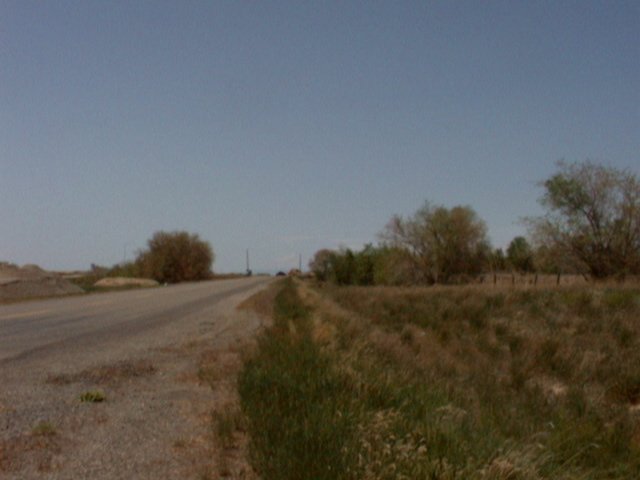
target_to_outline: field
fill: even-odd
[[[640,473],[640,288],[629,286],[529,288],[445,287],[417,288],[364,287],[331,287],[287,280],[274,303],[274,324],[263,333],[254,352],[246,362],[238,384],[251,441],[251,462],[264,479],[599,479],[632,479]]]

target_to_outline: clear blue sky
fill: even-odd
[[[519,217],[540,213],[538,181],[552,174],[557,159],[578,160],[590,159],[639,172],[640,166],[640,1],[373,2],[111,1],[41,2],[2,0],[0,4],[0,260],[38,264],[51,269],[88,268],[91,263],[110,265],[132,256],[156,230],[188,229],[212,243],[217,256],[214,269],[221,272],[244,270],[245,248],[250,248],[254,271],[273,271],[296,266],[299,252],[306,262],[317,249],[342,245],[356,248],[373,240],[394,213],[411,214],[426,200],[449,206],[468,203],[486,221],[494,246],[501,247],[523,231]]]

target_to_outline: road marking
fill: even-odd
[[[0,320],[6,320],[22,318],[39,315],[39,314],[51,312],[51,310],[49,309],[45,309],[43,310],[39,310],[27,312],[13,314],[2,317],[0,317]]]

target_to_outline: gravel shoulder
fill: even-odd
[[[264,280],[247,286],[244,290],[231,290],[229,295],[180,317],[179,321],[168,321],[128,336],[106,337],[101,344],[90,343],[66,345],[54,354],[46,352],[0,362],[0,477],[13,480],[28,478],[66,479],[89,478],[99,479],[218,478],[255,478],[247,465],[239,458],[229,464],[220,465],[220,445],[216,444],[212,418],[233,407],[235,375],[240,364],[240,348],[252,339],[263,322],[252,310],[236,308],[241,302],[267,285]],[[85,392],[101,392],[106,399],[101,402],[82,402],[79,397]],[[203,374],[203,362],[207,364],[207,372],[216,371],[215,380]],[[228,445],[223,448],[239,449],[241,445]]]

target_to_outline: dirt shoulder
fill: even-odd
[[[16,368],[1,367],[0,376],[0,476],[4,479],[45,478],[67,479],[88,478],[102,479],[215,478],[256,478],[247,463],[241,425],[235,421],[238,403],[235,392],[235,378],[242,364],[241,353],[245,345],[251,342],[265,320],[253,310],[235,308],[263,286],[257,286],[254,290],[234,295],[216,304],[215,308],[184,319],[179,330],[166,330],[145,340],[144,344],[123,345],[120,351],[109,353],[95,351],[93,357],[71,351],[63,358],[47,363],[37,358]]]

